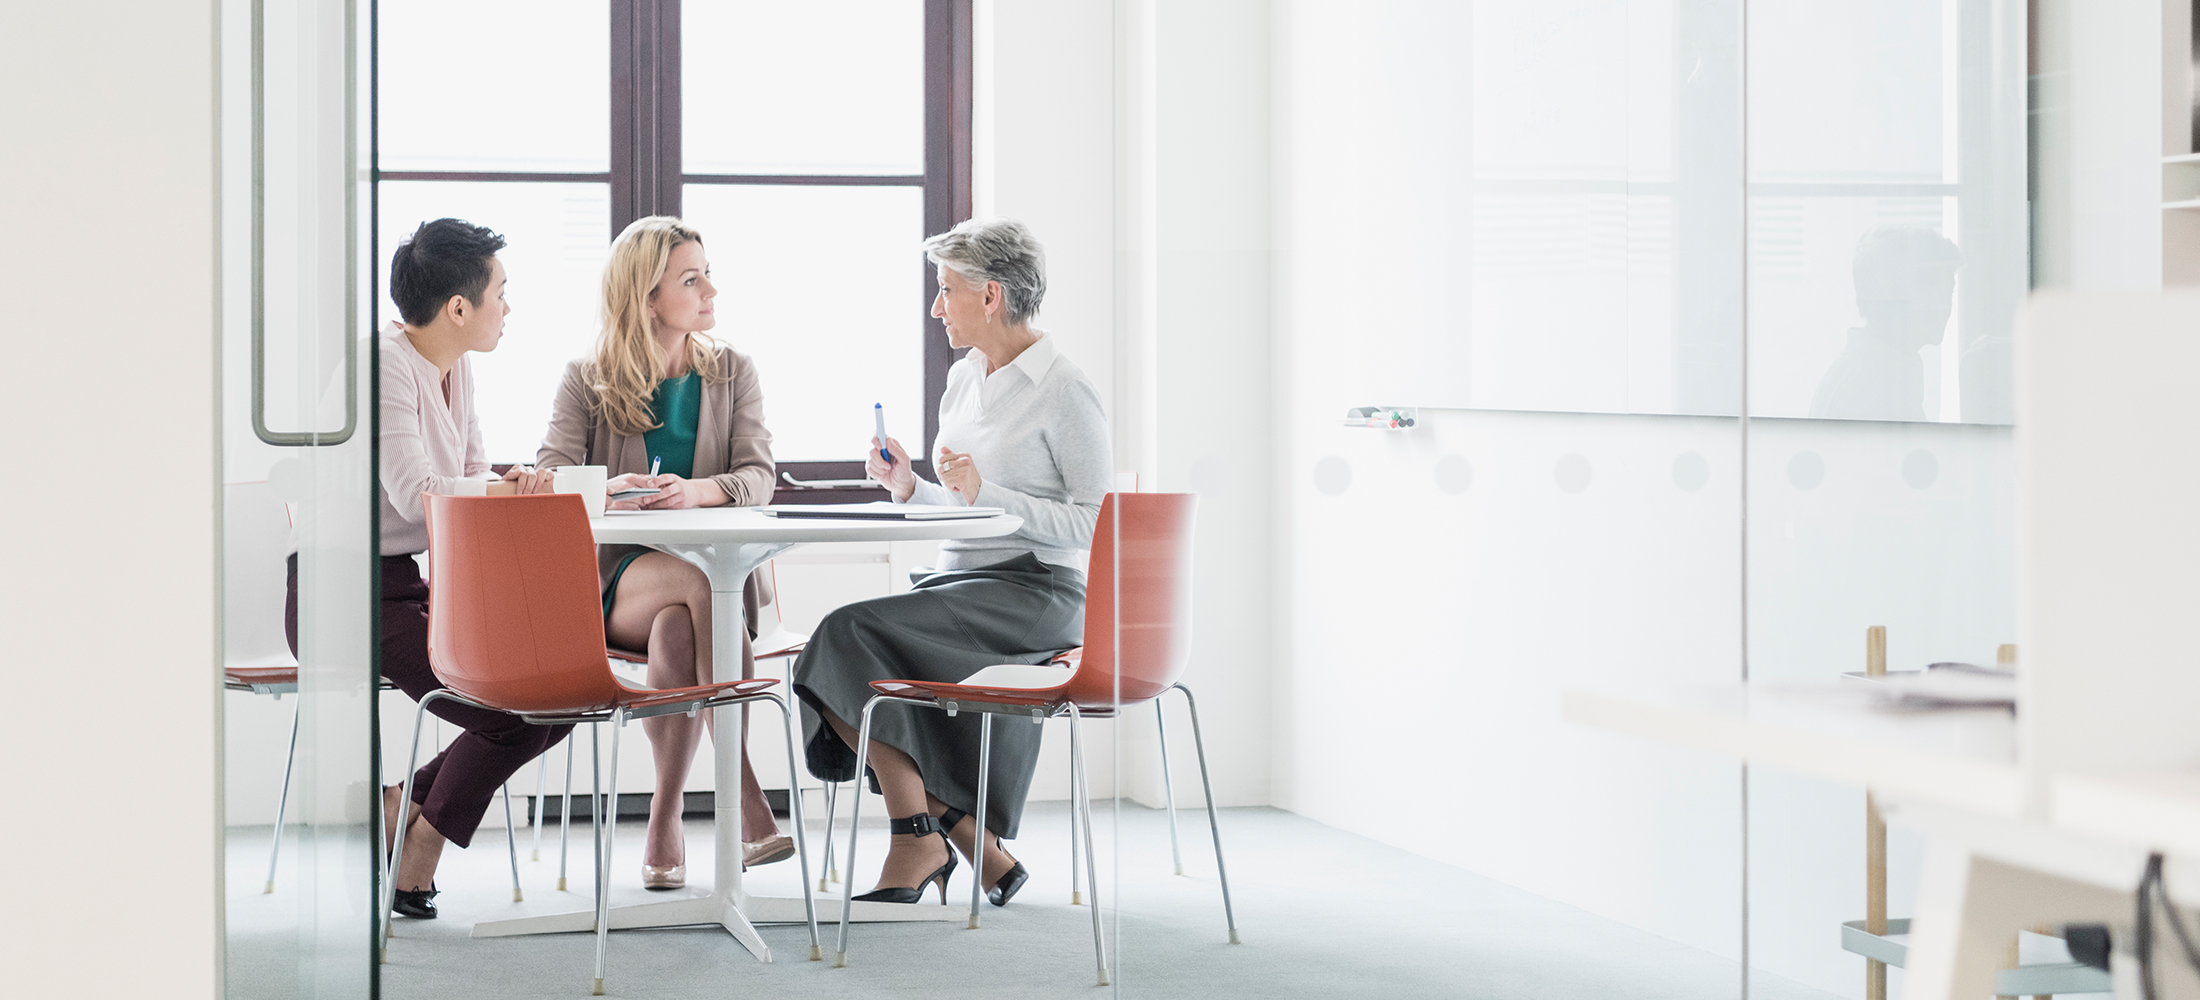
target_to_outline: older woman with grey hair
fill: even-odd
[[[942,320],[951,346],[970,350],[950,370],[939,413],[937,483],[918,478],[900,442],[872,440],[866,471],[900,502],[995,506],[1023,519],[1019,531],[1002,537],[944,542],[938,569],[920,574],[909,592],[845,606],[823,619],[794,668],[795,690],[803,700],[810,769],[826,781],[854,779],[857,721],[877,679],[959,682],[989,664],[1044,662],[1081,641],[1087,556],[1098,511],[1112,480],[1111,449],[1099,394],[1085,374],[1057,349],[1053,337],[1031,326],[1045,292],[1044,251],[1020,222],[964,222],[923,245],[937,272],[938,292],[930,314]],[[1014,839],[1040,744],[1041,726],[995,727],[981,852],[974,818],[981,715],[888,709],[874,714],[868,763],[891,816],[892,844],[876,889],[856,899],[915,903],[937,881],[943,902],[958,851],[972,861],[993,905],[1005,905],[1027,879],[1025,867],[999,848],[1000,839]]]

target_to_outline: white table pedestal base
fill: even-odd
[[[771,962],[770,952],[750,922],[805,924],[803,901],[800,897],[751,896],[741,893],[736,904],[728,907],[716,893],[611,907],[610,922],[611,930],[719,924],[761,961]],[[475,923],[470,936],[478,938],[595,931],[593,909],[554,914]],[[957,907],[858,901],[853,904],[852,919],[857,922],[966,921],[968,911]]]

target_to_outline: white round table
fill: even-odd
[[[713,664],[740,664],[744,582],[762,563],[802,543],[933,540],[992,537],[1013,533],[1022,519],[1009,515],[970,519],[917,521],[771,517],[750,508],[718,508],[674,511],[612,511],[589,522],[598,544],[641,544],[680,557],[705,571],[712,587]],[[804,922],[802,898],[753,896],[742,890],[742,814],[739,749],[746,744],[738,706],[715,709],[715,880],[710,894],[611,908],[612,929],[719,923],[759,959],[770,962],[770,953],[751,923]],[[472,936],[483,937],[594,930],[593,909],[571,913],[483,922],[475,924]],[[954,908],[858,902],[851,918],[861,921],[930,919],[962,920],[966,914]]]

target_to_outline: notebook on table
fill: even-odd
[[[774,517],[891,520],[941,520],[986,518],[1004,514],[1003,508],[992,507],[897,504],[887,500],[855,504],[783,504],[767,505],[757,508],[763,514]]]

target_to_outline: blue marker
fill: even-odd
[[[882,404],[874,403],[874,410],[876,437],[880,445],[880,457],[890,465],[893,461],[891,454],[886,445],[887,437],[884,421]]]

